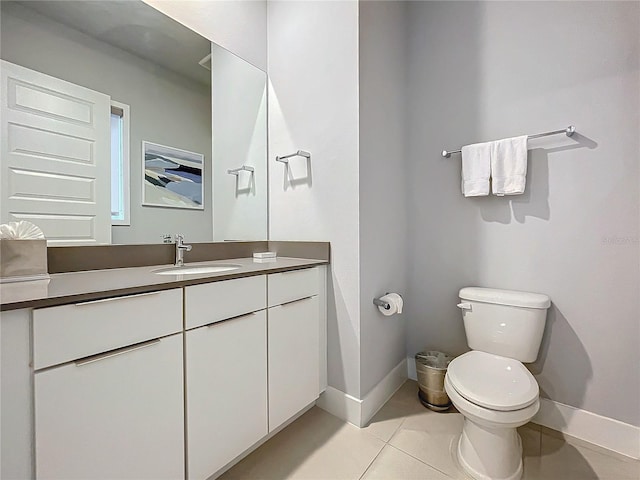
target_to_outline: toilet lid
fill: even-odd
[[[516,360],[479,351],[471,351],[456,358],[449,364],[447,375],[453,387],[464,397],[471,402],[486,408],[501,411],[509,411],[524,408],[532,403],[538,398],[539,392],[538,384],[532,374],[526,369],[522,363]]]

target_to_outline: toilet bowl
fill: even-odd
[[[521,441],[516,429],[530,421],[539,409],[539,388],[535,379],[522,362],[533,362],[537,357],[546,319],[546,311],[550,305],[550,299],[546,295],[532,293],[474,287],[467,287],[459,291],[462,302],[457,306],[462,310],[467,341],[472,350],[454,359],[449,365],[445,380],[445,389],[452,403],[464,417],[463,430],[457,445],[457,459],[462,469],[471,477],[478,480],[519,480],[523,470]]]
[[[445,388],[453,404],[464,417],[464,428],[457,447],[458,461],[465,472],[477,480],[518,480],[522,474],[522,454],[521,443],[516,428],[529,422],[539,409],[538,386],[531,374],[519,361],[478,351],[471,351],[457,358],[450,364],[445,381]]]

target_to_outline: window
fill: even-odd
[[[129,154],[130,150],[129,139],[129,106],[127,105],[111,101],[111,221],[112,225],[130,225],[130,196],[129,173]]]

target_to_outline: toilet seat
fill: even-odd
[[[512,427],[516,428],[530,421],[538,411],[540,404],[539,399],[535,399],[531,404],[522,409],[507,411],[503,411],[493,410],[476,404],[468,400],[459,393],[452,385],[448,376],[445,379],[445,389],[452,403],[464,417],[482,425],[495,428],[499,427],[504,428]]]
[[[448,366],[447,377],[449,383],[461,397],[473,404],[491,410],[505,412],[524,409],[538,400],[539,388],[535,379],[522,363],[514,359],[478,351],[471,351],[454,359]]]

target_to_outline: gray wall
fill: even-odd
[[[188,241],[212,241],[211,148],[211,98],[210,89],[133,55],[60,24],[18,5],[3,5],[1,23],[2,58],[6,60],[109,95],[116,101],[130,105],[131,109],[131,177],[131,226],[117,226],[112,228],[112,243],[159,243],[163,233],[184,233]],[[142,163],[141,143],[144,139],[150,141],[205,154],[205,211],[200,211],[141,206]]]
[[[404,133],[406,129],[405,114],[406,82],[406,5],[402,2],[359,2],[359,66],[360,162],[359,166],[360,250],[361,351],[361,399],[405,358],[405,315],[383,316],[372,303],[372,299],[389,291],[406,294],[406,267],[405,263],[407,220],[405,204],[406,178],[409,172],[405,165],[406,153]]]
[[[413,2],[409,6],[408,172],[408,206],[411,224],[408,255],[409,281],[407,347],[409,355],[426,346],[460,354],[467,348],[456,296],[460,286],[476,285],[547,293],[553,299],[539,360],[531,366],[546,398],[640,426],[639,269],[639,62],[640,2]],[[561,136],[531,141],[526,193],[516,197],[463,198],[460,192],[460,156],[442,159],[438,152],[474,142],[562,128],[573,122],[579,132],[571,138]]]

